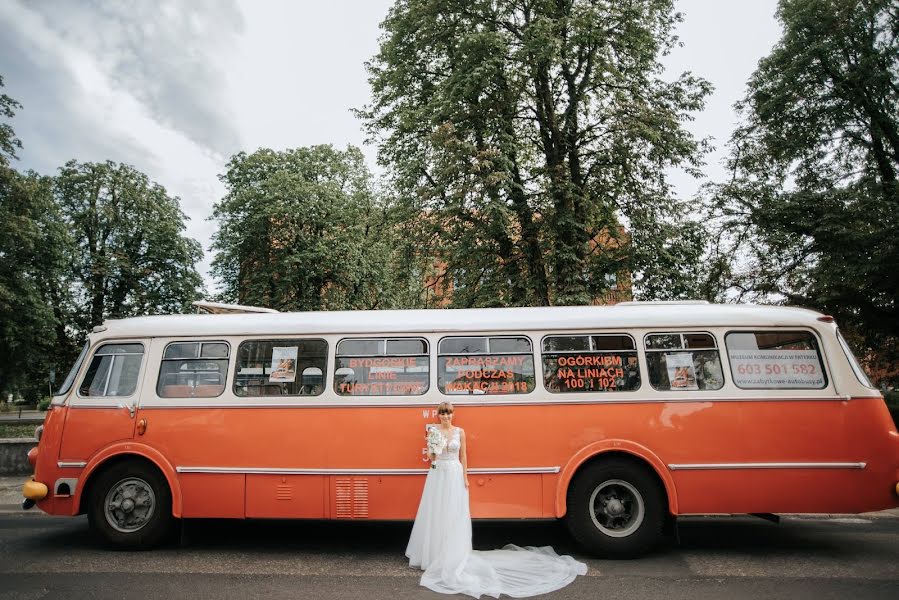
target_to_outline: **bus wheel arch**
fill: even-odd
[[[98,476],[103,470],[111,468],[119,462],[133,461],[137,464],[145,463],[159,471],[167,484],[171,495],[171,517],[180,518],[182,511],[182,494],[175,470],[165,458],[153,448],[128,443],[108,447],[93,456],[86,466],[79,479],[85,482],[78,487],[74,501],[73,514],[86,514],[86,503],[89,499],[90,489]]]
[[[617,458],[633,461],[651,470],[661,485],[666,498],[669,513],[674,516],[679,512],[675,485],[670,473],[664,463],[653,453],[643,446],[630,442],[619,440],[608,440],[589,445],[574,455],[561,470],[556,491],[555,506],[555,516],[560,519],[567,514],[567,499],[568,489],[576,475],[584,469],[597,462]]]
[[[573,538],[583,547],[594,555],[612,558],[629,558],[645,554],[662,539],[666,526],[671,524],[672,502],[663,477],[649,460],[637,454],[617,449],[610,449],[591,454],[565,472],[565,485],[559,487],[564,493],[564,521]]]
[[[168,539],[174,528],[175,520],[172,514],[172,491],[163,471],[152,461],[139,455],[129,454],[120,454],[99,466],[88,480],[82,495],[82,506],[92,530],[108,545],[128,549],[145,549],[154,547]]]

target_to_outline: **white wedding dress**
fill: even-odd
[[[437,592],[451,594],[466,594],[477,598],[485,594],[497,598],[502,594],[518,598],[544,594],[561,588],[572,582],[577,576],[586,574],[587,566],[569,556],[558,556],[551,547],[531,547],[523,548],[510,544],[500,550],[476,551],[472,549],[472,534],[468,490],[464,485],[462,464],[459,459],[460,439],[460,428],[456,427],[428,474],[406,552],[410,565],[425,570],[420,581],[421,585]]]

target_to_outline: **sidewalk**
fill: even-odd
[[[24,410],[19,413],[18,409],[0,413],[0,422],[5,423],[39,423],[43,421],[46,414],[47,413],[35,410]]]
[[[23,499],[21,492],[22,485],[30,478],[27,474],[18,476],[0,476],[0,513],[12,513],[17,509],[22,513],[20,506]],[[835,514],[814,514],[788,515],[792,517],[818,519],[841,519],[849,517],[868,519],[899,519],[899,508],[895,508],[876,512],[864,513],[857,515]],[[29,512],[39,513],[39,509],[33,509]]]

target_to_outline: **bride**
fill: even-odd
[[[510,544],[500,550],[476,551],[472,549],[472,534],[469,502],[465,432],[452,424],[453,408],[449,402],[442,402],[438,407],[440,442],[435,449],[429,442],[429,458],[434,462],[428,473],[406,553],[411,565],[424,570],[420,583],[433,591],[450,594],[463,593],[477,598],[483,594],[498,598],[501,593],[518,598],[548,593],[568,585],[579,575],[587,574],[587,566],[569,556],[558,556],[551,547],[523,548]]]

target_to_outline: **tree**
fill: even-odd
[[[23,147],[10,125],[3,122],[0,126],[0,245],[0,398],[5,399],[11,392],[33,401],[48,392],[48,376],[50,369],[61,370],[71,354],[71,344],[64,327],[67,305],[64,297],[66,287],[59,282],[65,271],[65,253],[69,240],[52,197],[50,180],[33,173],[19,174],[9,163],[16,158],[14,150]],[[6,95],[0,95],[0,115],[10,119],[21,105]]]
[[[202,256],[200,244],[184,235],[186,217],[180,209],[178,198],[169,196],[163,187],[150,181],[147,176],[130,166],[113,163],[79,163],[73,160],[60,169],[54,183],[54,195],[74,241],[72,265],[76,306],[75,325],[84,332],[108,318],[189,311],[191,301],[198,299],[202,281],[194,265]]]
[[[16,136],[10,124],[6,123],[0,123],[0,166],[9,166],[9,160],[17,158],[15,151],[22,148],[21,142]],[[5,94],[0,94],[0,116],[6,119],[12,119],[16,109],[21,109],[21,105],[15,100]],[[0,75],[0,88],[3,88],[3,77]]]
[[[61,372],[66,361],[71,358],[72,345],[64,326],[67,307],[59,281],[65,271],[65,251],[68,240],[67,234],[54,204],[48,179],[32,173],[21,175],[9,167],[0,166],[0,258],[0,398],[13,391],[32,401],[48,393],[48,375],[51,368]],[[61,301],[57,304],[51,301],[53,290]]]
[[[719,232],[716,278],[719,292],[739,298],[810,306],[834,315],[862,344],[863,354],[889,361],[899,360],[899,270],[899,186],[899,4],[894,0],[781,0],[777,14],[785,33],[750,79],[745,99],[738,106],[744,121],[732,136],[730,162],[732,181],[710,188],[710,197]]]
[[[224,300],[288,310],[348,309],[353,308],[388,308],[410,303],[410,292],[420,287],[409,283],[417,277],[410,245],[402,243],[402,231],[396,226],[389,206],[377,199],[362,153],[352,146],[341,152],[328,144],[279,152],[263,149],[252,154],[240,153],[232,158],[222,179],[229,191],[215,207],[213,217],[220,227],[213,237],[213,273],[222,283]]]
[[[399,194],[420,217],[420,246],[447,263],[447,276],[458,284],[452,299],[459,305],[585,304],[607,288],[606,274],[635,270],[641,283],[654,294],[664,292],[659,281],[679,272],[669,267],[670,258],[696,254],[683,246],[695,238],[681,235],[682,209],[665,182],[665,169],[677,165],[695,172],[704,149],[682,126],[691,111],[701,109],[709,84],[686,73],[674,82],[662,81],[659,59],[676,42],[671,30],[680,17],[669,0],[638,2],[603,2],[572,0],[399,0],[386,17],[380,51],[368,65],[374,103],[358,112],[372,137],[380,141],[379,161],[387,167]]]

